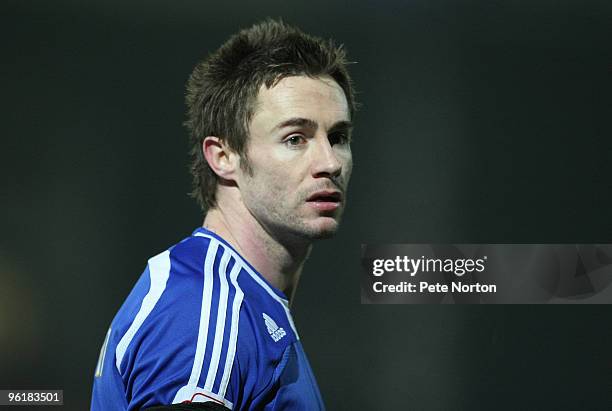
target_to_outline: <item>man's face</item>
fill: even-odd
[[[250,136],[247,145],[247,155],[252,174],[241,170],[239,186],[243,202],[249,211],[268,232],[281,238],[286,236],[313,239],[330,237],[337,230],[346,200],[346,191],[352,167],[352,156],[350,146],[350,123],[347,100],[340,86],[330,78],[326,77],[313,79],[305,76],[286,77],[269,89],[261,87],[254,114],[249,127]]]

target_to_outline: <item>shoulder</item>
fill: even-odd
[[[187,238],[179,243],[152,257],[148,260],[143,272],[122,306],[113,321],[113,329],[121,335],[126,349],[133,338],[142,335],[147,326],[151,326],[153,320],[158,324],[166,318],[170,320],[172,314],[182,311],[193,312],[193,304],[202,298],[202,292],[197,290],[203,284],[203,266],[209,244],[206,239]]]
[[[231,408],[259,393],[276,380],[275,371],[287,346],[298,339],[289,310],[287,300],[276,290],[228,244],[218,237],[193,235],[150,259],[140,279],[113,322],[111,340],[114,353],[113,363],[123,383],[130,409],[161,404],[179,403],[185,401],[215,401]]]
[[[208,238],[190,237],[149,260],[143,275],[113,322],[114,333],[116,341],[115,364],[126,386],[126,395],[132,404],[139,407],[160,404],[213,399],[227,405],[233,403],[226,395],[235,354],[241,295],[229,256],[219,242]]]

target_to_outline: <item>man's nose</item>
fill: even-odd
[[[316,146],[316,150],[314,154],[314,158],[312,164],[313,169],[312,172],[314,177],[329,177],[334,178],[340,175],[342,170],[342,164],[339,160],[333,147],[330,143],[327,135],[324,135],[317,139]]]

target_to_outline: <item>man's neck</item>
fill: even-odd
[[[250,263],[260,272],[268,282],[281,291],[292,301],[299,280],[303,265],[310,252],[311,244],[297,242],[289,244],[271,235],[250,213],[230,207],[218,206],[208,211],[205,217],[203,227],[219,235],[229,243]]]

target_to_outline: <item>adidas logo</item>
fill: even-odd
[[[285,331],[282,327],[278,327],[276,323],[270,316],[265,313],[262,314],[265,324],[270,335],[273,340],[277,342],[286,335]]]

